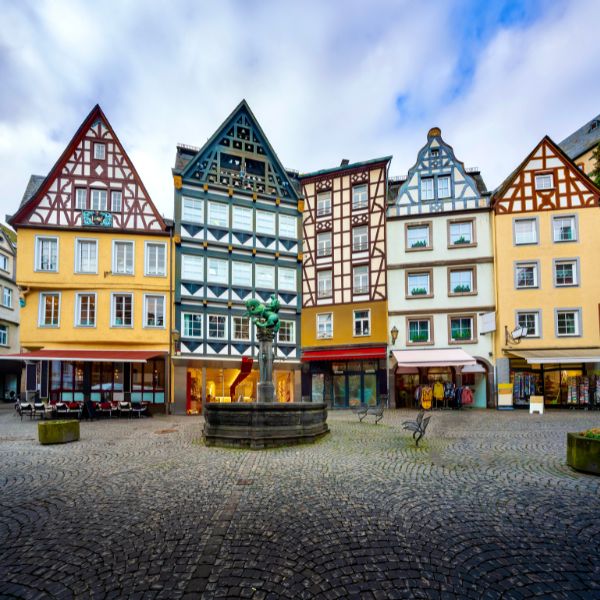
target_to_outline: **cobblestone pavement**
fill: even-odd
[[[312,446],[257,452],[206,448],[200,443],[201,418],[173,417],[81,423],[82,440],[70,445],[41,447],[36,440],[36,423],[14,417],[11,410],[0,409],[0,598],[383,598],[600,598],[600,478],[574,473],[565,464],[566,432],[600,425],[600,413],[550,412],[543,416],[492,411],[436,412],[421,448],[415,449],[400,422],[416,414],[409,411],[387,411],[383,424],[361,423],[349,412],[330,414],[331,436]]]

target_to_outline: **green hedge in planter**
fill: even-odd
[[[40,444],[46,445],[51,444],[69,443],[80,439],[80,426],[79,421],[71,420],[55,420],[51,421],[38,422],[38,437]]]

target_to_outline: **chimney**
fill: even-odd
[[[349,163],[349,159],[345,159],[345,158],[341,160],[341,162],[340,166],[343,167],[348,165]]]

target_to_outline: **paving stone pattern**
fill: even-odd
[[[600,425],[600,413],[560,411],[543,416],[493,411],[435,412],[422,447],[416,450],[400,423],[416,414],[409,411],[387,411],[383,424],[361,423],[349,412],[330,413],[331,435],[315,445],[257,452],[206,448],[200,442],[201,418],[167,417],[82,423],[80,443],[41,447],[36,440],[36,423],[18,419],[5,407],[0,412],[0,598],[208,598],[372,599],[393,598],[600,598],[600,478],[573,472],[565,464],[566,432]]]

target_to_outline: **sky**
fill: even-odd
[[[344,157],[354,162],[393,154],[390,175],[404,175],[413,164],[430,128],[436,126],[467,167],[479,167],[489,190],[498,186],[546,133],[558,142],[600,113],[600,2],[596,0],[205,0],[105,0],[96,2],[57,0],[0,0],[0,216],[15,213],[31,173],[46,175],[92,107],[100,103],[162,215],[172,217],[173,187],[171,174],[177,142],[201,147],[241,99],[245,97],[284,166],[304,172],[336,166]]]

